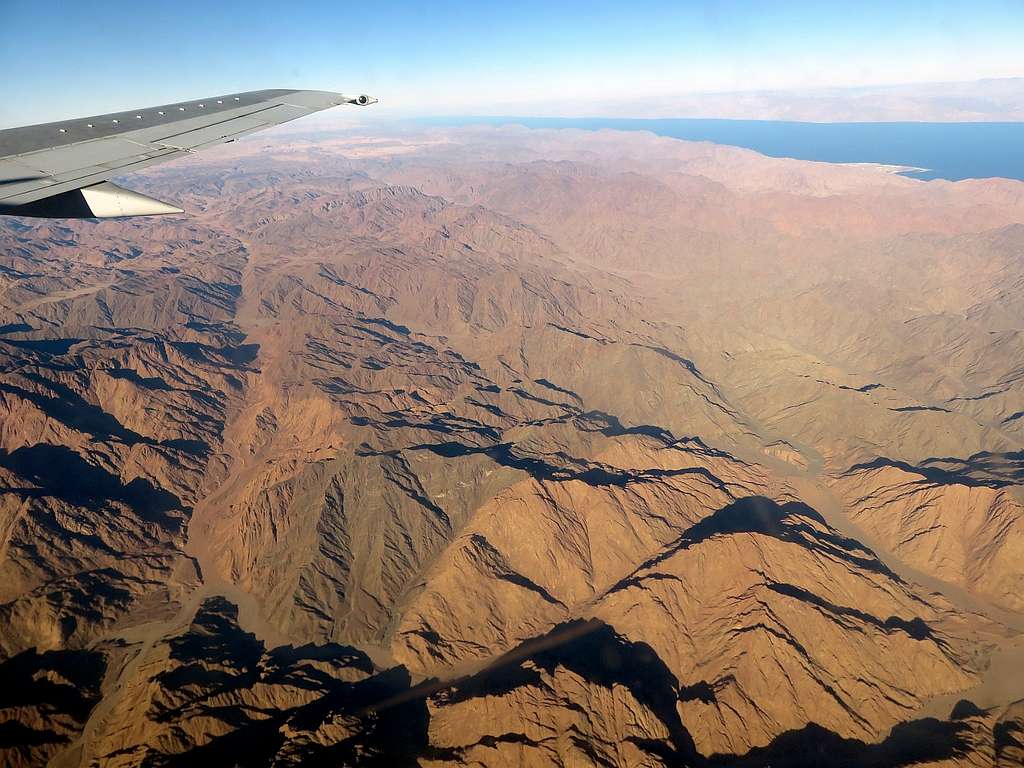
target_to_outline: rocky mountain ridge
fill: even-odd
[[[12,692],[0,707],[3,761],[13,765],[161,765],[232,761],[241,765],[808,765],[1019,765],[1024,678],[994,690],[993,658],[1014,658],[1024,626],[1019,485],[1019,306],[1011,287],[1023,278],[1024,196],[1014,183],[919,183],[879,170],[773,160],[740,150],[621,134],[472,129],[367,140],[352,134],[284,145],[258,139],[139,178],[154,195],[178,199],[191,215],[144,221],[5,223],[0,230],[0,585],[0,673]]]

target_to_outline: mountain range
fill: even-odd
[[[178,203],[188,215],[113,221],[8,220],[0,224],[0,761],[10,766],[367,765],[1015,766],[1024,762],[1024,183],[997,179],[917,182],[883,166],[814,164],[636,132],[397,127],[253,138],[134,177],[131,188]]]

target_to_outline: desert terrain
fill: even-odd
[[[341,765],[504,766],[1024,766],[1024,182],[911,180],[889,167],[809,163],[638,133],[398,126],[262,135],[129,178],[131,188],[180,205],[188,215],[100,222],[10,219],[0,225],[0,763],[11,766]]]

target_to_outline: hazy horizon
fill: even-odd
[[[564,3],[555,8],[532,2],[504,9],[457,2],[426,8],[407,3],[383,6],[299,3],[283,14],[267,2],[207,4],[186,0],[172,9],[155,6],[131,7],[110,0],[81,7],[12,0],[0,12],[7,34],[0,56],[5,71],[19,73],[7,83],[8,96],[0,110],[0,125],[23,125],[237,91],[290,87],[372,93],[381,99],[378,112],[410,115],[496,113],[576,116],[587,113],[640,117],[666,116],[750,117],[783,115],[798,106],[812,116],[842,113],[843,105],[822,103],[820,113],[787,101],[810,96],[828,103],[830,90],[901,91],[910,96],[933,85],[1022,77],[1019,40],[1024,38],[1024,16],[1014,1],[986,0],[968,8],[954,2],[918,0],[895,7],[882,2],[821,4],[799,0],[765,6],[747,2],[676,4],[651,0],[625,8],[613,3]],[[28,29],[51,29],[48,35],[11,34]]]

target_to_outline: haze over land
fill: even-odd
[[[916,182],[882,167],[815,164],[641,134],[507,128],[343,131],[309,140],[264,135],[131,179],[131,187],[185,207],[187,217],[100,222],[6,220],[0,227],[0,716],[2,761],[12,765],[581,765],[1021,765],[1024,760],[1024,500],[1020,487],[1024,449],[1024,183],[1004,180]]]
[[[569,97],[525,103],[512,99],[472,110],[470,114],[632,117],[637,118],[707,118],[817,122],[991,122],[1024,120],[1024,78],[996,78],[961,82],[927,82],[907,84],[846,87],[679,92],[661,92],[656,95],[577,98]]]

